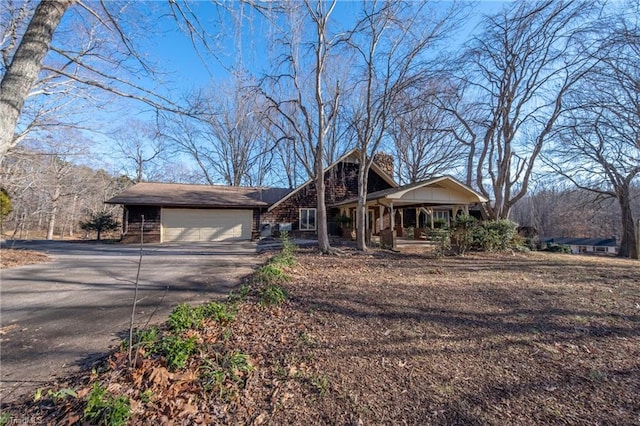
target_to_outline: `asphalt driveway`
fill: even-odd
[[[24,393],[31,392],[41,384],[58,376],[64,376],[104,357],[109,348],[119,344],[128,331],[134,292],[134,285],[140,252],[136,245],[81,243],[46,241],[26,241],[16,243],[15,248],[25,248],[45,252],[53,259],[48,263],[5,269],[0,272],[0,401],[8,401]],[[184,244],[148,244],[144,246],[140,276],[136,323],[140,326],[162,322],[173,307],[182,302],[197,303],[223,297],[240,283],[241,278],[251,273],[258,263],[255,244],[247,242]]]

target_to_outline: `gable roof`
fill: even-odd
[[[372,161],[371,169],[393,188],[398,187],[398,185],[393,178],[374,162]],[[302,184],[276,202],[269,207],[268,211],[272,210],[292,196],[314,182],[313,177]],[[355,149],[349,151],[335,161],[323,170],[323,174],[326,173],[340,163],[345,161],[351,157],[355,156],[359,150]]]
[[[237,187],[210,185],[177,184],[157,183],[138,183],[105,202],[106,204],[152,205],[182,207],[254,208],[259,207],[266,207],[286,195],[291,190],[280,188],[245,187]]]
[[[417,195],[417,190],[429,187],[440,189],[446,188],[463,193],[468,199],[467,203],[480,202],[488,202],[487,198],[481,194],[451,176],[446,175],[401,186],[378,191],[367,194],[367,201],[373,201],[385,199],[391,202],[406,204],[417,204],[428,203],[430,200]],[[433,204],[457,204],[456,200],[433,199]],[[331,205],[334,206],[339,206],[356,203],[357,197]]]

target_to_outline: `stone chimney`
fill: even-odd
[[[383,152],[379,152],[374,154],[373,161],[386,173],[393,178],[394,176],[394,157],[391,155]]]

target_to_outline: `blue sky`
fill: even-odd
[[[237,55],[237,47],[234,42],[233,25],[228,22],[220,24],[211,22],[219,16],[214,7],[208,2],[203,1],[195,3],[195,9],[203,23],[210,21],[207,25],[215,33],[221,30],[216,51],[220,54],[216,60],[200,47],[197,52],[187,35],[176,27],[174,18],[166,17],[158,21],[159,25],[158,34],[144,44],[150,58],[161,70],[169,73],[168,80],[178,88],[188,91],[205,86],[230,76],[224,66],[231,67]],[[269,53],[267,29],[263,23],[256,23],[252,28],[250,24],[245,23],[242,29],[244,34],[242,40],[242,63],[258,74],[265,71]],[[461,29],[453,44],[464,42],[474,30],[482,15],[495,12],[505,6],[506,1],[481,1],[474,3],[471,18],[465,27]],[[333,16],[340,22],[346,22],[357,13],[358,3],[351,1],[340,1]],[[217,59],[225,61],[223,66]]]
[[[169,13],[168,2],[148,1],[133,4],[136,9],[133,14],[143,14],[152,17],[150,27],[135,41],[138,48],[150,65],[159,72],[155,80],[141,76],[138,83],[160,91],[169,98],[177,99],[186,96],[198,89],[214,87],[229,77],[229,70],[238,60],[238,51],[242,54],[241,63],[258,76],[267,71],[273,53],[270,49],[268,27],[264,21],[259,19],[245,19],[242,28],[234,25],[229,14],[222,13],[206,0],[191,3],[198,20],[213,36],[209,39],[211,50],[203,49],[201,44],[195,49],[188,35],[176,25],[176,21]],[[154,116],[150,108],[141,103],[114,98],[112,103],[104,111],[91,111],[92,121],[97,122],[96,126],[106,131],[127,123],[127,119],[153,120]],[[496,12],[506,5],[504,1],[483,1],[473,3],[471,17],[449,46],[453,50],[466,41],[477,25],[482,15]],[[97,152],[112,169],[117,169],[118,160],[113,156],[113,143],[104,136],[94,134],[90,137],[97,142]],[[356,14],[359,7],[359,2],[343,1],[338,3],[333,16],[342,26],[347,26]],[[247,8],[246,15],[250,18],[256,14]],[[451,3],[442,2],[444,8]],[[210,52],[215,52],[215,58]]]

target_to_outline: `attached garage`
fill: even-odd
[[[145,243],[178,242],[196,242],[250,240],[259,234],[259,219],[261,214],[273,203],[288,193],[289,189],[253,187],[232,187],[224,186],[152,183],[137,183],[106,202],[110,204],[119,204],[123,206],[123,228],[122,241],[128,243],[139,243],[143,238]]]
[[[252,235],[253,214],[252,210],[226,209],[197,209],[175,208],[163,208],[161,213],[162,235],[162,242],[196,242],[219,241],[250,240]]]

